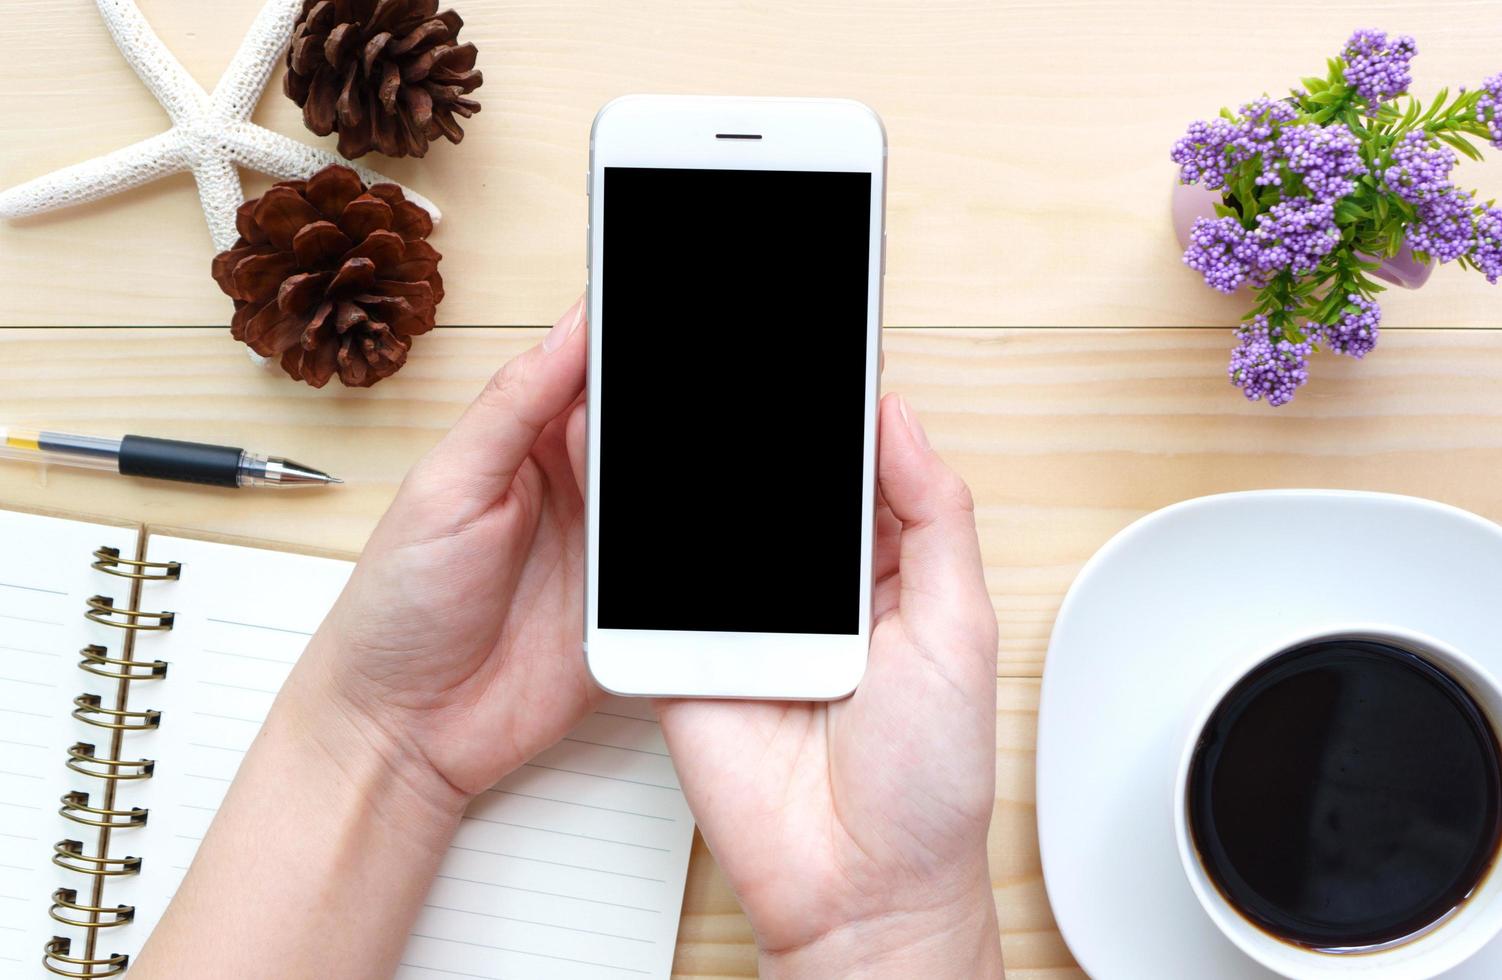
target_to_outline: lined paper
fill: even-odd
[[[396,976],[406,978],[666,978],[670,972],[694,826],[660,733],[647,704],[613,699],[561,741],[479,797],[464,818],[414,927]],[[155,924],[184,874],[281,684],[346,581],[352,566],[347,562],[180,538],[151,536],[150,558],[183,563],[181,581],[151,585],[150,604],[177,613],[174,631],[141,638],[136,655],[168,661],[170,680],[162,685],[162,728],[155,734],[157,773],[143,793],[154,811],[146,835],[151,868],[121,890],[136,900],[143,929]]]
[[[101,754],[107,753],[108,732],[72,719],[72,699],[83,692],[101,694],[112,704],[113,683],[78,670],[79,648],[96,642],[118,657],[123,633],[85,620],[87,598],[100,593],[126,604],[130,582],[91,569],[93,550],[112,546],[130,558],[136,553],[138,529],[0,511],[0,976],[51,976],[40,965],[46,942],[55,935],[73,940],[73,955],[81,955],[82,932],[49,919],[50,896],[59,887],[75,888],[86,898],[93,879],[52,865],[54,843],[66,839],[80,840],[89,854],[96,854],[96,832],[58,815],[60,796],[72,790],[87,791],[93,805],[102,805],[103,781],[70,772],[65,766],[69,746],[79,741],[98,744]],[[101,946],[100,953],[130,952],[130,938],[112,934]]]

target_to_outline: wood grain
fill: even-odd
[[[1037,676],[1061,596],[1084,561],[1112,534],[1154,509],[1188,497],[1243,489],[1302,486],[1381,490],[1427,496],[1502,519],[1502,489],[1491,476],[1502,471],[1502,334],[1490,331],[1387,331],[1376,353],[1362,363],[1326,355],[1316,357],[1312,380],[1293,404],[1277,411],[1243,401],[1224,379],[1228,331],[1166,330],[888,330],[885,387],[904,392],[927,418],[934,443],[968,479],[975,491],[990,588],[1002,625],[1001,674]],[[435,442],[494,368],[539,336],[535,330],[440,330],[419,340],[412,361],[401,373],[369,391],[312,390],[246,364],[241,349],[220,330],[0,330],[0,419],[105,431],[125,429],[166,437],[212,439],[303,458],[351,481],[336,496],[235,497],[183,487],[126,482],[93,472],[0,466],[0,502],[89,510],[117,516],[357,552],[409,464]]]
[[[869,102],[886,120],[890,143],[888,323],[901,326],[1163,326],[1233,324],[1246,304],[1214,294],[1181,266],[1166,211],[1173,174],[1166,152],[1188,122],[1320,70],[1354,27],[1372,25],[1419,36],[1416,90],[1424,96],[1501,71],[1502,28],[1487,5],[1468,0],[1264,0],[1251,18],[1235,0],[1002,0],[820,0],[816,2],[467,0],[460,4],[486,76],[480,113],[461,146],[438,145],[425,160],[365,160],[431,195],[450,215],[435,237],[451,292],[440,315],[445,324],[534,325],[546,323],[579,291],[583,278],[584,176],[590,118],[616,95],[641,91],[850,96]],[[221,324],[229,304],[207,277],[210,248],[191,178],[180,176],[114,199],[0,228],[0,323],[14,325]],[[6,91],[0,115],[9,150],[0,157],[0,186],[8,186],[162,130],[166,118],[115,51],[90,0],[10,0],[0,24]],[[200,83],[213,86],[261,0],[138,0],[149,21]],[[1484,326],[1496,323],[1497,297],[1479,277],[1444,268],[1421,294],[1388,294],[1390,326]],[[333,147],[308,132],[275,78],[256,119],[275,130]],[[1502,193],[1502,163],[1464,166],[1463,180],[1488,198]],[[253,175],[246,193],[259,193],[268,182]]]
[[[990,837],[991,871],[1011,976],[1043,980],[1079,976],[1053,922],[1040,876],[1033,808],[1033,751],[1039,676],[1048,634],[1063,594],[1084,561],[1117,530],[1158,507],[1201,494],[1259,488],[1307,486],[1380,490],[1428,496],[1502,520],[1502,489],[1492,477],[1502,469],[1502,331],[1390,331],[1364,364],[1327,356],[1316,359],[1315,378],[1290,407],[1275,411],[1245,402],[1222,380],[1228,337],[1224,330],[888,330],[885,388],[904,392],[925,420],[933,443],[966,477],[975,492],[988,584],[1002,627],[998,685],[997,796]],[[0,506],[50,507],[352,552],[358,551],[409,465],[437,440],[492,370],[539,337],[533,330],[442,330],[422,339],[410,367],[371,391],[311,390],[249,365],[224,332],[197,329],[0,330],[0,419],[106,433],[129,432],[236,443],[302,458],[348,478],[349,485],[329,494],[243,494],[125,480],[87,471],[0,465]],[[702,842],[696,842],[676,967],[684,977],[754,977],[755,957],[749,928]]]
[[[1418,92],[1477,81],[1496,71],[1501,28],[1472,0],[1267,0],[1253,19],[1234,1],[976,0],[532,2],[465,0],[466,37],[480,45],[484,108],[461,147],[439,146],[423,161],[364,161],[432,195],[450,215],[436,236],[451,293],[440,314],[445,324],[545,324],[577,294],[583,279],[584,174],[590,117],[608,98],[634,91],[840,95],[864,99],[883,114],[891,140],[887,322],[901,326],[1194,326],[1235,322],[1243,302],[1214,295],[1180,266],[1167,215],[1169,145],[1188,121],[1315,71],[1354,26],[1377,26],[1419,35]],[[1039,980],[1080,977],[1050,914],[1038,859],[1033,793],[1038,676],[1058,603],[1083,562],[1116,531],[1155,508],[1199,494],[1265,487],[1349,487],[1426,495],[1500,519],[1502,333],[1389,331],[1366,364],[1320,358],[1311,387],[1281,412],[1243,403],[1224,382],[1225,330],[888,330],[886,387],[905,392],[927,421],[933,442],[973,484],[991,594],[1002,625],[998,686],[997,797],[988,850],[1010,977]],[[338,494],[270,497],[129,482],[94,473],[0,465],[0,506],[42,506],[356,552],[409,465],[438,439],[493,368],[537,338],[533,330],[442,331],[421,340],[411,366],[371,392],[311,391],[248,366],[222,330],[0,330],[0,420],[240,443],[321,464],[351,481]],[[191,179],[183,175],[105,202],[0,227],[0,325],[219,325],[230,311],[206,273],[211,250]],[[117,55],[90,0],[11,0],[0,23],[8,98],[0,101],[2,187],[159,132],[166,118]],[[702,841],[696,839],[675,968],[682,978],[755,976],[751,930]],[[261,1],[138,0],[152,24],[200,83],[213,86]],[[1384,297],[1389,326],[1495,326],[1498,296],[1476,278],[1446,268],[1424,291]],[[307,132],[274,80],[256,121],[297,138],[333,146]],[[1487,198],[1502,192],[1502,163],[1461,171]],[[269,182],[246,174],[248,195]]]

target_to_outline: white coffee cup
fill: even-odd
[[[1439,924],[1413,938],[1380,949],[1337,953],[1317,952],[1272,936],[1248,920],[1223,897],[1202,864],[1189,826],[1188,781],[1196,746],[1212,714],[1237,682],[1269,659],[1294,647],[1325,640],[1352,639],[1385,643],[1423,657],[1461,685],[1480,706],[1495,733],[1502,734],[1502,686],[1494,675],[1460,652],[1435,639],[1410,630],[1384,625],[1338,625],[1289,637],[1287,641],[1232,662],[1214,678],[1187,727],[1174,786],[1174,828],[1182,867],[1201,906],[1222,933],[1248,956],[1270,970],[1296,980],[1361,977],[1370,980],[1426,980],[1460,965],[1502,931],[1502,876],[1494,873],[1495,865],[1457,910]]]

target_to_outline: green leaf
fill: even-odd
[[[1386,291],[1386,287],[1369,278],[1363,273],[1357,273],[1353,279],[1357,291],[1369,299],[1375,295]]]
[[[1470,159],[1480,161],[1483,157],[1479,150],[1464,137],[1453,133],[1440,132],[1435,134],[1440,140],[1454,148]]]
[[[1448,96],[1448,88],[1442,88],[1435,96],[1428,112],[1424,117],[1426,120],[1433,117],[1443,106]]]
[[[1251,172],[1246,172],[1239,176],[1236,187],[1236,195],[1242,207],[1242,222],[1250,222],[1258,212],[1259,208],[1256,192],[1255,178]]]
[[[1335,205],[1335,216],[1338,224],[1343,226],[1371,217],[1371,212],[1362,207],[1350,198],[1344,198]]]

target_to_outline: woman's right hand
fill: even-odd
[[[834,703],[664,700],[659,707],[662,726],[695,818],[754,926],[764,977],[998,978],[1003,970],[987,861],[987,832],[994,803],[996,620],[985,584],[969,489],[931,448],[915,416],[898,396],[888,396],[880,413],[878,532],[875,551],[874,622],[867,673],[852,698]]]

